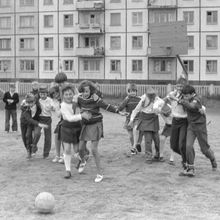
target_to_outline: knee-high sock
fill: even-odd
[[[64,154],[64,160],[66,171],[71,171],[71,155],[68,154]]]

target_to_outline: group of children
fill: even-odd
[[[82,81],[77,89],[73,84],[67,82],[67,76],[63,73],[58,73],[55,78],[55,83],[53,87],[49,89],[43,85],[37,90],[37,82],[33,82],[33,91],[27,94],[24,101],[21,104],[21,115],[20,120],[22,139],[28,154],[28,159],[32,158],[38,150],[37,145],[40,138],[42,127],[44,130],[44,141],[43,158],[47,159],[51,149],[51,132],[52,113],[54,110],[60,119],[54,131],[54,139],[56,155],[52,162],[64,163],[66,172],[64,177],[67,179],[71,178],[71,167],[72,147],[74,152],[74,157],[78,159],[77,169],[80,174],[84,171],[90,152],[87,147],[87,143],[91,141],[91,152],[94,158],[97,170],[97,175],[94,182],[100,182],[103,178],[103,171],[100,162],[100,158],[98,150],[99,141],[103,136],[103,116],[100,111],[100,108],[126,117],[124,128],[127,130],[131,146],[130,154],[134,155],[142,151],[141,146],[142,139],[144,138],[145,148],[146,163],[150,164],[155,161],[164,161],[164,148],[167,138],[170,137],[170,144],[171,152],[169,164],[174,164],[174,152],[180,154],[182,158],[183,171],[179,174],[185,176],[195,176],[194,163],[195,155],[193,145],[196,138],[197,138],[202,152],[211,162],[213,170],[217,170],[217,163],[213,152],[207,142],[207,135],[205,109],[192,86],[187,84],[187,82],[184,78],[180,78],[177,82],[175,90],[171,92],[163,99],[158,96],[153,88],[149,87],[144,95],[140,97],[137,94],[137,85],[132,83],[127,85],[127,95],[123,102],[117,106],[110,105],[104,102],[101,93],[94,82],[86,80]],[[159,114],[163,118],[165,125],[160,138]],[[155,151],[152,150],[152,143],[154,141]],[[63,149],[63,157],[61,153],[61,145]]]

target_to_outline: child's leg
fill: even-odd
[[[18,130],[17,121],[17,110],[13,110],[11,111],[12,121],[12,131],[17,131]]]
[[[160,140],[159,133],[157,130],[156,132],[152,132],[152,138],[154,142],[155,146],[155,150],[156,154],[155,153],[156,158],[160,159]]]
[[[84,161],[85,163],[85,160],[84,155],[85,157],[86,143],[88,142],[81,140],[80,139],[79,146],[79,155],[83,163]]]
[[[133,140],[134,144],[133,142],[133,147],[137,147],[136,146],[138,143],[139,137],[139,133],[140,133],[138,129],[137,131],[137,125],[135,125],[132,132],[133,132],[133,138],[134,142]]]
[[[56,156],[59,157],[60,157],[61,146],[61,142],[58,138],[58,133],[55,133],[54,136],[55,148],[56,152]]]
[[[10,110],[5,109],[5,131],[9,132],[10,128]]]
[[[52,122],[51,117],[46,123],[48,126],[49,127],[45,129],[44,127],[44,133],[45,137],[44,142],[44,148],[43,157],[46,158],[48,157],[51,149],[51,135],[52,137],[51,122]]]
[[[69,143],[63,143],[64,149],[64,162],[66,170],[67,171],[71,171],[71,144]]]
[[[102,171],[100,163],[100,157],[98,151],[98,145],[99,141],[92,141],[91,144],[91,150],[94,157],[97,169],[97,173],[101,175],[102,173]]]
[[[194,145],[194,140],[195,142],[196,137],[195,133],[191,130],[193,129],[189,129],[187,130],[186,149],[186,161],[189,167],[193,169],[194,169],[194,165],[195,153],[193,145]]]
[[[150,131],[144,131],[145,144],[145,148],[146,160],[152,160],[152,132]]]
[[[27,125],[20,124],[21,134],[22,140],[27,151],[28,151],[26,143],[26,139]]]
[[[161,135],[160,140],[160,157],[163,157],[164,155],[164,151],[166,143],[167,137],[163,135]]]
[[[127,129],[127,134],[128,132],[129,140],[132,148],[134,144],[134,142],[133,129]]]

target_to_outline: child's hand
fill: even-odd
[[[92,116],[91,113],[87,112],[83,112],[82,114],[81,112],[81,117],[87,120],[91,119]]]
[[[48,125],[40,123],[38,125],[39,127],[47,129],[48,127]]]
[[[130,114],[127,112],[123,112],[119,111],[118,113],[122,116],[128,116]]]
[[[97,101],[99,98],[99,96],[95,93],[94,92],[93,97],[94,101]]]
[[[203,107],[199,109],[199,112],[204,115],[206,114],[206,110],[205,106],[201,106]]]

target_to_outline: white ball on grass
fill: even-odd
[[[50,193],[46,192],[42,192],[38,194],[35,200],[35,206],[38,212],[41,213],[49,213],[53,212],[53,210],[55,206],[55,200],[54,196]]]

